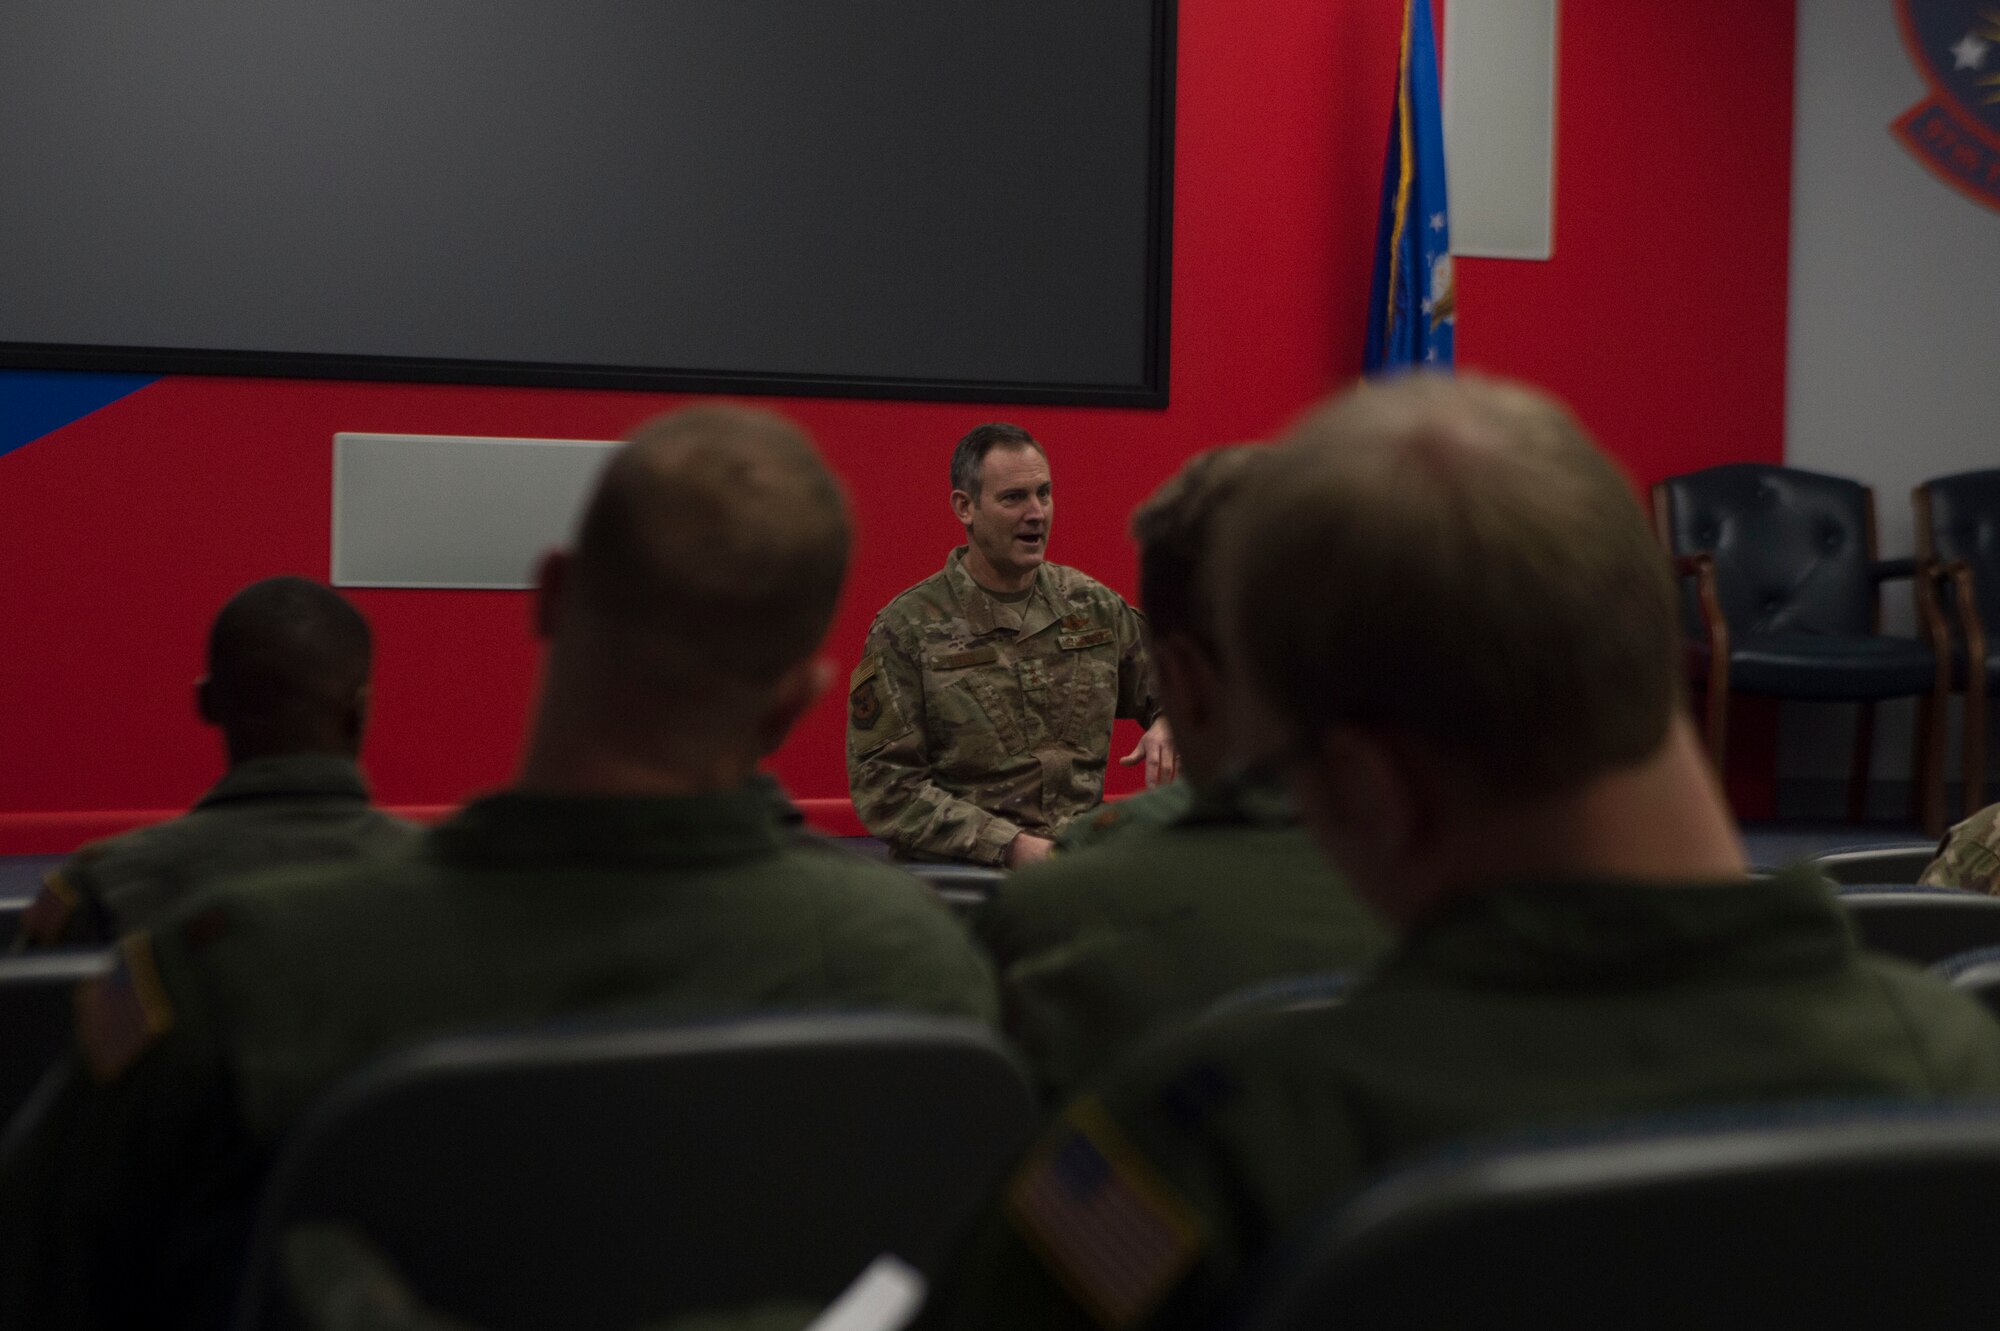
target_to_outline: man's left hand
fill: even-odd
[[[1175,779],[1178,771],[1178,758],[1167,719],[1163,715],[1146,730],[1133,750],[1119,761],[1121,766],[1131,766],[1143,760],[1145,765],[1145,781],[1149,788],[1169,783]]]

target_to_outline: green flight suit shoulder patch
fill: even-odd
[[[1109,1331],[1136,1325],[1180,1282],[1202,1249],[1202,1230],[1193,1209],[1161,1177],[1093,1097],[1074,1104],[1028,1158],[1008,1187],[1004,1209],[1009,1221],[1056,1278]]]
[[[21,915],[17,928],[21,938],[37,946],[52,946],[61,942],[66,928],[81,904],[81,893],[59,869],[47,874],[37,895]]]
[[[117,947],[112,968],[105,974],[86,983],[77,990],[75,1020],[80,1052],[89,1071],[98,1083],[110,1083],[120,1079],[147,1049],[174,1026],[174,1010],[158,973],[150,934],[143,931],[126,936]]]

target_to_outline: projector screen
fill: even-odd
[[[1174,0],[357,0],[295,5],[256,0],[69,0],[0,5],[0,365],[1163,406],[1166,392]]]

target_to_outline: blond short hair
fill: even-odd
[[[1414,375],[1346,392],[1305,416],[1224,519],[1218,552],[1223,618],[1259,691],[1305,736],[1342,724],[1425,739],[1495,796],[1553,794],[1648,757],[1662,746],[1681,685],[1675,587],[1629,483],[1562,405],[1531,388],[1467,376]]]
[[[631,665],[671,682],[694,675],[761,686],[811,654],[826,632],[837,602],[849,558],[850,528],[845,495],[803,431],[772,412],[731,405],[707,405],[665,415],[642,426],[608,465],[581,523],[572,576],[579,603],[601,631],[617,638]]]

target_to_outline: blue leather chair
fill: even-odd
[[[1239,1331],[1315,1331],[1334,1326],[1393,1331],[1456,1327],[1535,1327],[1538,1331],[1806,1327],[1821,1331],[1890,1327],[1986,1328],[2000,1306],[2000,1206],[2000,1105],[1864,1103],[1671,1115],[1453,1151],[1393,1174],[1332,1211],[1268,1263],[1228,1325]]]
[[[1950,644],[1952,686],[1964,693],[1964,809],[1967,815],[1985,805],[1987,701],[2000,690],[2000,468],[1933,478],[1913,490],[1917,549],[1939,575],[1918,582],[1918,604],[1935,638]]]
[[[238,1328],[286,1325],[281,1259],[287,1235],[306,1224],[338,1224],[369,1239],[430,1306],[493,1331],[563,1326],[634,1327],[704,1309],[734,1308],[771,1300],[822,1306],[885,1251],[929,1273],[1033,1134],[1040,1113],[1024,1073],[993,1032],[974,1022],[892,1014],[803,1014],[675,1025],[646,1022],[575,1023],[523,1032],[459,1037],[394,1056],[336,1089],[291,1135],[259,1206]]]
[[[1684,581],[1689,675],[1706,690],[1706,737],[1718,770],[1726,758],[1727,714],[1732,692],[1791,699],[1860,703],[1848,804],[1850,822],[1864,816],[1875,703],[1885,698],[1921,698],[1914,780],[1918,811],[1928,833],[1941,833],[1942,727],[1949,682],[1948,664],[1932,641],[1880,634],[1880,586],[1887,579],[1916,577],[1916,560],[1878,560],[1873,492],[1852,480],[1767,464],[1729,464],[1667,479],[1652,489],[1658,531]]]

